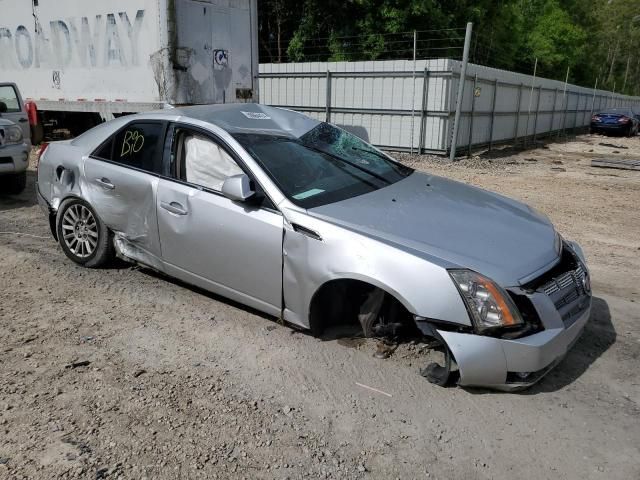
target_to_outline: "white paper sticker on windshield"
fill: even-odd
[[[307,198],[324,192],[324,190],[315,188],[292,196],[297,200],[302,200]]]
[[[263,113],[255,112],[248,112],[242,111],[241,113],[247,117],[247,118],[257,120],[269,120],[272,118],[267,115]]]

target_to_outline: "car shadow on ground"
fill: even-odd
[[[580,338],[562,361],[544,378],[540,382],[529,389],[522,392],[524,394],[532,395],[557,391],[571,384],[576,380],[601,356],[616,342],[617,335],[611,320],[611,314],[608,304],[603,298],[593,297],[591,315]]]
[[[141,265],[136,266],[117,257],[108,268],[132,268],[137,269],[141,272],[162,281],[168,282],[179,287],[181,287],[214,300],[242,310],[246,312],[263,318],[269,320],[273,323],[281,323],[277,318],[268,314],[236,301],[209,291],[158,271],[152,269]]]
[[[36,172],[32,171],[27,171],[27,179],[25,191],[17,195],[8,195],[1,191],[0,192],[0,211],[10,210],[20,208],[27,208],[36,204],[37,200],[35,190]]]
[[[593,297],[591,315],[581,335],[576,343],[558,365],[538,383],[527,389],[514,393],[524,395],[534,395],[559,391],[571,384],[586,372],[592,364],[610,348],[616,341],[617,335],[612,323],[609,306],[603,298]],[[477,394],[496,393],[495,391],[484,389],[467,389],[471,393]]]

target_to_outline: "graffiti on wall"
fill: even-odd
[[[145,10],[138,10],[132,22],[127,12],[110,13],[93,17],[76,17],[52,20],[42,26],[36,17],[35,26],[20,25],[13,27],[0,25],[0,68],[17,69],[45,68],[60,69],[67,67],[118,67],[135,66],[140,65],[139,42],[145,14]]]

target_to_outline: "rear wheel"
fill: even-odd
[[[64,252],[70,259],[79,264],[91,268],[96,268],[104,265],[112,259],[114,254],[112,237],[110,232],[89,204],[81,199],[73,198],[65,201],[59,208],[56,219],[58,240]]]
[[[21,193],[25,189],[26,185],[26,172],[21,172],[21,173],[6,175],[0,177],[0,193],[4,193],[13,195]]]

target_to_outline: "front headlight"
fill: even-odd
[[[506,291],[489,279],[471,270],[449,270],[450,275],[457,287],[467,307],[477,332],[481,333],[486,330],[501,327],[517,327],[523,325],[523,320],[515,305]]]
[[[18,126],[10,126],[5,129],[5,144],[14,144],[21,143],[23,139],[22,129]]]

